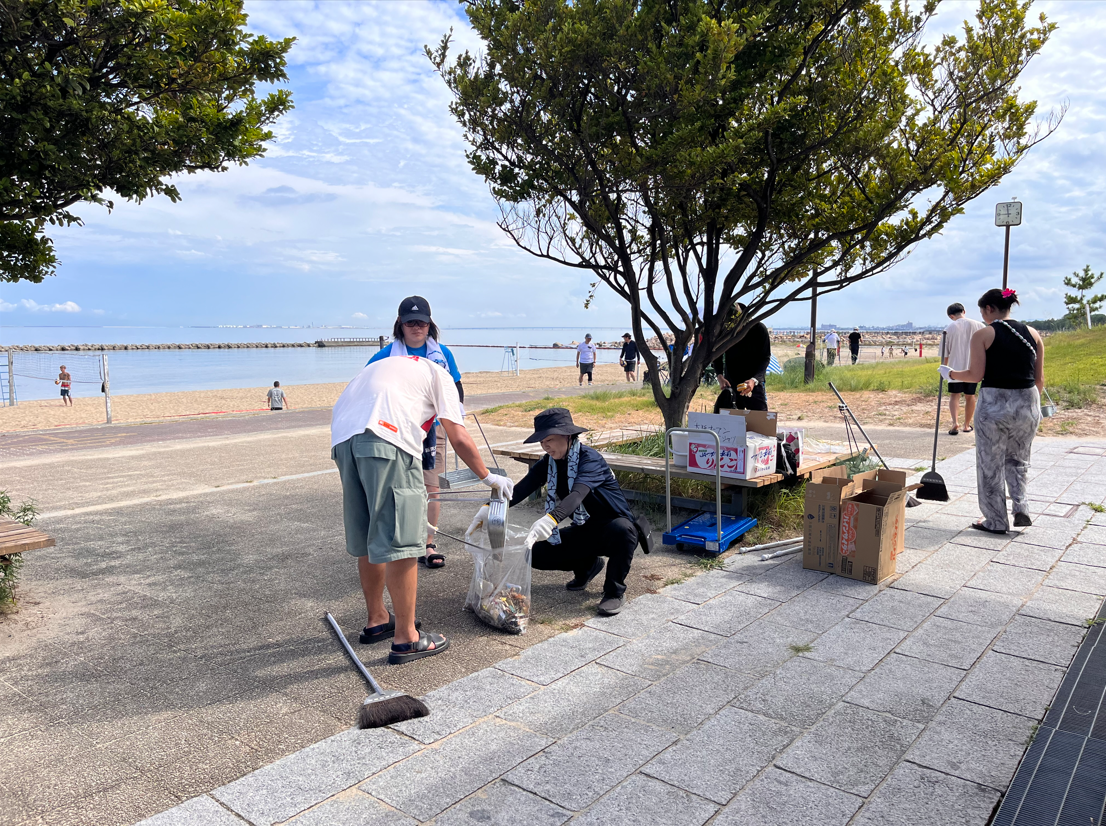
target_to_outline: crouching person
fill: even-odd
[[[515,487],[511,505],[515,505],[543,486],[547,486],[546,514],[534,523],[525,541],[532,550],[532,565],[534,569],[571,571],[575,576],[566,586],[568,590],[582,591],[604,568],[603,557],[607,557],[603,597],[598,606],[600,615],[616,615],[623,607],[626,582],[636,547],[640,544],[645,552],[649,551],[649,527],[643,518],[636,521],[612,471],[598,451],[581,443],[577,435],[588,430],[573,424],[571,414],[566,408],[552,408],[535,416],[535,432],[526,439],[527,443],[540,442],[547,455],[537,462]],[[571,520],[565,528],[557,528],[564,520]]]
[[[362,644],[394,639],[388,660],[395,665],[444,652],[449,642],[442,634],[419,632],[415,619],[418,560],[425,553],[427,495],[422,467],[423,441],[435,418],[441,422],[459,457],[501,498],[510,498],[514,486],[508,478],[490,474],[465,428],[458,393],[449,373],[422,357],[398,357],[367,364],[347,386],[332,411],[332,457],[338,466],[343,492],[343,511],[347,552],[356,559],[367,611],[367,624],[359,637]],[[395,615],[389,612],[382,598],[387,586]]]

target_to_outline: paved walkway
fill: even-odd
[[[1002,538],[964,529],[975,516],[973,454],[964,453],[940,465],[953,501],[907,510],[906,547],[896,577],[874,586],[803,570],[797,557],[765,563],[746,556],[731,558],[722,569],[638,598],[617,618],[600,618],[427,694],[432,716],[380,731],[347,730],[145,821],[146,826],[261,824],[506,824],[563,823],[689,826],[696,824],[919,824],[987,824],[1086,629],[1106,594],[1106,517],[1084,504],[1106,502],[1106,443],[1080,447],[1067,440],[1037,439],[1030,489],[1035,526]]]

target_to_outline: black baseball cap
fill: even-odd
[[[431,322],[431,309],[428,301],[424,298],[420,296],[412,296],[404,299],[399,305],[398,314],[401,323],[405,323],[411,321]]]

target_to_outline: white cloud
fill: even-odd
[[[352,314],[352,318],[360,320],[365,320],[369,318],[365,313],[357,312]]]
[[[82,311],[81,307],[73,301],[67,301],[63,303],[47,304],[40,304],[30,299],[22,299],[18,305],[5,302],[0,302],[0,310],[5,311],[13,311],[21,308],[33,312],[53,312],[78,313]]]

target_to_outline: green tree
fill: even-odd
[[[80,201],[112,208],[114,195],[138,202],[158,193],[179,201],[179,192],[167,179],[178,172],[224,171],[229,163],[243,164],[264,152],[263,143],[273,135],[266,128],[292,107],[290,92],[279,89],[259,98],[255,86],[285,80],[285,56],[294,38],[275,41],[246,32],[241,0],[0,0],[0,281],[41,281],[56,270],[57,261],[46,225],[81,224],[80,218],[69,209]]]
[[[1086,293],[1092,290],[1104,278],[1104,273],[1094,274],[1089,265],[1085,265],[1082,272],[1076,271],[1069,277],[1064,278],[1064,285],[1074,290],[1079,294],[1066,293],[1064,299],[1067,310],[1067,316],[1077,328],[1085,324],[1088,328],[1093,326],[1092,314],[1097,312],[1106,300],[1106,294],[1100,294],[1087,297]]]
[[[1034,127],[1035,102],[1019,100],[1017,79],[1054,30],[1046,20],[1027,27],[1028,1],[982,0],[973,23],[927,47],[922,39],[938,4],[932,0],[916,11],[897,0],[468,0],[468,19],[483,41],[481,55],[450,55],[450,36],[426,51],[454,96],[452,109],[470,145],[469,163],[487,181],[502,210],[500,225],[524,251],[593,274],[630,305],[634,335],[653,377],[658,357],[643,346],[650,334],[675,333],[670,396],[654,381],[654,396],[669,427],[681,422],[705,366],[761,321],[792,302],[822,296],[889,269],[919,241],[934,236],[971,200],[997,184],[1033,146],[1055,128],[1063,112]],[[727,314],[737,300],[748,306],[736,324],[726,325]]]

